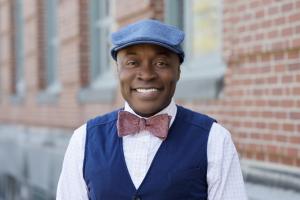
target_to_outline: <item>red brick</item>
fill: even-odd
[[[282,80],[282,83],[292,83],[293,81],[293,77],[295,76],[291,75],[284,75],[281,80]]]
[[[300,74],[299,74],[297,75],[296,76],[296,82],[300,82]]]
[[[291,123],[284,123],[283,125],[283,129],[284,131],[288,131],[292,132],[295,131],[295,125]]]
[[[291,119],[300,120],[300,112],[292,112],[291,111],[290,116]]]
[[[263,129],[267,128],[266,127],[266,123],[262,122],[257,122],[256,124],[256,128]]]
[[[261,138],[261,134],[256,133],[252,133],[250,137],[253,139],[260,139]]]
[[[279,11],[279,7],[277,5],[273,5],[269,7],[268,11],[268,15],[274,15],[278,13]]]
[[[269,100],[268,103],[268,105],[274,107],[278,107],[280,103],[279,100]]]
[[[299,55],[299,51],[292,51],[288,52],[288,58],[291,59],[297,59],[298,57],[298,60],[300,56]]]
[[[273,50],[280,51],[283,49],[287,48],[288,46],[288,41],[280,41],[272,43],[272,44],[271,46]]]
[[[261,152],[257,153],[256,154],[256,160],[260,160],[264,161],[265,160],[267,155]]]
[[[267,145],[267,150],[268,152],[277,153],[278,151],[278,147],[275,145]],[[272,137],[268,139],[270,139],[270,140],[274,137]]]
[[[274,116],[274,112],[270,111],[262,111],[264,112],[260,112],[262,113],[262,117],[272,118]]]
[[[283,89],[281,88],[276,88],[272,89],[272,94],[275,95],[280,95],[278,96],[283,95]]]
[[[292,89],[293,95],[300,95],[300,87],[296,87]]]
[[[266,19],[265,19],[261,22],[260,27],[261,28],[266,29],[272,26],[272,20]]]
[[[278,82],[278,78],[275,76],[271,77],[269,77],[267,78],[267,82],[270,84],[274,84]]]
[[[286,37],[291,37],[293,34],[293,27],[289,27],[284,29],[281,31],[281,36]]]
[[[269,38],[267,39],[272,39],[279,36],[279,31],[277,30],[273,30],[269,32],[267,36]]]
[[[276,52],[274,55],[274,59],[277,60],[282,60],[284,57],[284,53],[282,52]]]
[[[245,122],[244,121],[243,126],[246,128],[250,128],[254,127],[254,123],[252,122],[247,122],[249,121]]]
[[[300,136],[290,136],[289,138],[289,142],[293,144],[299,144],[300,146]]]
[[[279,73],[282,72],[286,71],[285,70],[285,67],[282,65],[275,65],[275,71]]]
[[[296,165],[296,167],[300,167],[300,159],[296,159],[295,167]]]
[[[262,9],[260,10],[255,13],[255,17],[257,18],[261,18],[260,19],[264,17],[265,15],[264,9]]]
[[[277,123],[270,123],[268,126],[269,129],[277,131],[279,128],[279,124]]]
[[[282,12],[287,12],[292,10],[294,5],[293,2],[288,2],[290,3],[283,4],[281,8]]]
[[[291,46],[295,48],[300,47],[300,39],[298,38],[294,39],[293,39],[291,43],[293,43],[290,45],[293,45]]]
[[[275,137],[276,141],[283,142],[287,142],[288,141],[288,137],[285,135],[276,135]]]
[[[296,25],[298,26],[295,26],[295,33],[300,33],[300,25]]]
[[[286,154],[287,152],[287,156],[295,158],[300,157],[300,150],[296,149],[298,148],[291,147],[287,147]]]
[[[292,22],[290,23],[294,22],[298,22],[300,19],[300,13],[299,12],[294,14],[293,14],[289,16],[289,22]]]
[[[293,100],[288,99],[284,100],[281,100],[280,102],[280,106],[284,108],[294,107],[293,106],[295,105],[295,101]]]
[[[280,161],[280,159],[278,155],[274,154],[269,154],[268,157],[269,161],[273,162],[274,163],[279,163]]]
[[[252,0],[250,3],[250,8],[253,9],[258,7],[259,5],[260,7],[260,1],[256,0]]]
[[[287,165],[294,165],[295,161],[295,158],[287,157],[282,157],[281,159],[281,163]]]
[[[281,16],[279,17],[274,20],[274,24],[277,26],[280,26],[285,24],[286,22],[286,18],[283,16]]]
[[[300,63],[296,63],[298,64],[290,64],[288,65],[288,69],[289,71],[293,71],[300,70]],[[299,58],[300,60],[300,57]]]
[[[287,113],[285,112],[275,112],[275,117],[279,119],[283,119],[287,118]]]

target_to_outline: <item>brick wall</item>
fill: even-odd
[[[291,165],[300,166],[300,64],[300,0],[254,0],[248,1],[224,0],[224,25],[223,30],[224,58],[228,67],[225,76],[225,87],[219,99],[204,101],[180,101],[186,106],[211,115],[231,131],[238,150],[242,157],[246,159],[255,159]],[[79,103],[77,99],[78,91],[88,83],[89,56],[88,31],[88,1],[79,0],[75,1],[59,1],[59,36],[60,40],[59,53],[59,79],[62,86],[62,90],[57,101],[50,103],[41,103],[37,101],[37,97],[43,87],[42,74],[44,56],[42,52],[44,39],[42,28],[42,12],[39,0],[26,0],[25,9],[25,71],[26,95],[23,101],[19,103],[12,103],[10,93],[12,61],[11,52],[10,4],[8,0],[0,0],[0,34],[2,55],[0,55],[1,94],[0,103],[0,123],[20,124],[74,129],[90,117],[107,112],[123,104],[120,93],[116,92],[115,102],[105,103]],[[130,1],[120,0],[115,0],[114,18],[117,28],[138,19],[147,18],[163,19],[164,4],[162,0],[134,0]]]
[[[225,77],[225,87],[221,98],[213,101],[189,103],[189,105],[200,111],[208,113],[214,116],[232,132],[238,150],[242,157],[248,159],[260,160],[296,166],[300,166],[300,67],[300,1],[286,0],[282,1],[270,0],[256,0],[248,1],[224,0],[224,55],[228,68]]]

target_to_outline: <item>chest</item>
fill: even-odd
[[[135,195],[139,196],[143,196],[143,199],[177,199],[177,197],[181,197],[185,199],[194,199],[191,197],[203,197],[204,200],[207,193],[207,185],[206,181],[207,161],[206,152],[207,138],[207,134],[201,134],[197,128],[188,128],[174,123],[169,132],[168,139],[161,143],[141,137],[140,140],[124,140],[116,136],[116,129],[113,124],[107,131],[110,133],[100,133],[106,130],[100,127],[93,130],[94,134],[88,133],[89,138],[87,138],[84,168],[84,177],[89,190],[90,199],[126,199]],[[140,162],[151,161],[146,174],[138,189],[135,188],[126,163],[125,155],[136,159],[140,156]],[[145,159],[144,155],[153,156],[153,158]],[[148,143],[143,146],[143,142]]]

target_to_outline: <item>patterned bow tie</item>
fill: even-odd
[[[171,116],[170,116],[166,114],[162,114],[151,117],[147,119],[141,118],[129,112],[125,111],[119,111],[118,116],[117,126],[118,130],[118,135],[121,136],[119,137],[137,133],[143,130],[146,130],[157,137],[164,139],[167,137]]]

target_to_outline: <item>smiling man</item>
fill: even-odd
[[[165,48],[157,45],[149,44],[138,44],[119,50],[117,60],[118,71],[122,95],[123,97],[133,110],[139,115],[143,117],[150,117],[169,105],[175,92],[176,84],[180,76],[180,62],[179,58],[176,54]]]
[[[173,97],[177,82],[180,78],[180,66],[184,59],[184,53],[181,46],[185,34],[175,27],[167,25],[155,20],[142,20],[127,26],[112,34],[113,47],[110,53],[116,62],[120,88],[125,104],[124,108],[103,115],[89,121],[75,131],[70,141],[65,157],[57,191],[57,200],[129,200],[133,199],[158,200],[185,200],[189,199],[210,200],[246,200],[246,196],[238,156],[228,131],[211,118],[205,115],[197,113],[175,104]]]

